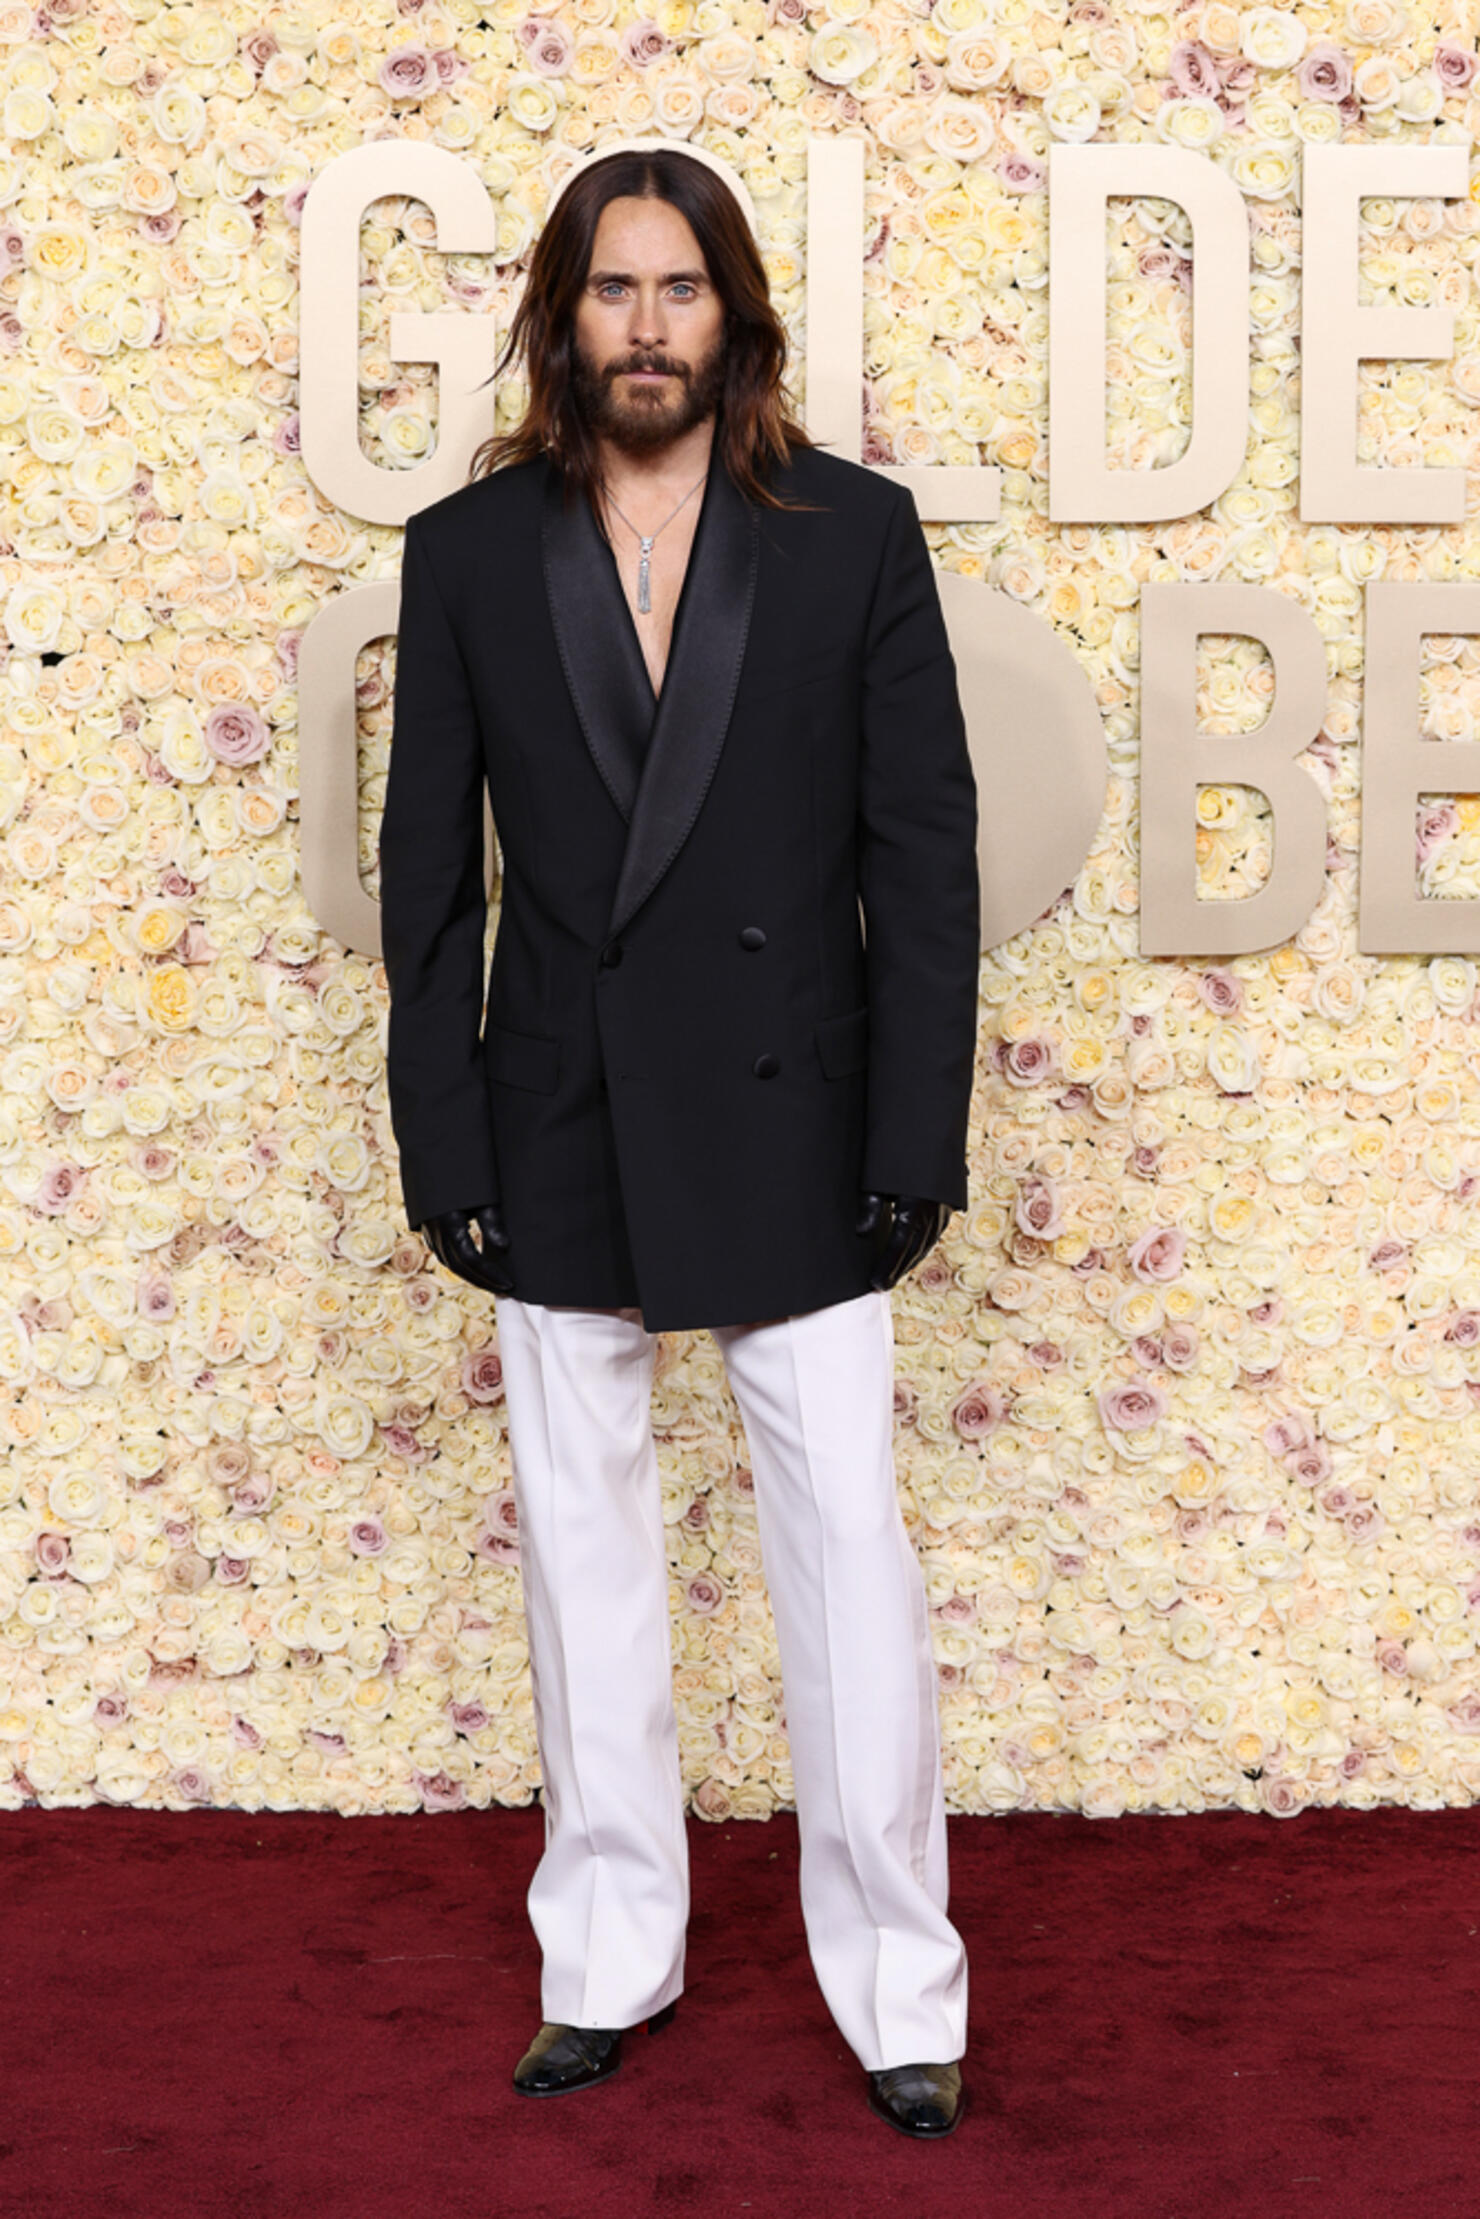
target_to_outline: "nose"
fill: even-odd
[[[664,329],[660,306],[661,295],[655,283],[650,293],[646,287],[640,286],[635,301],[630,332],[633,345],[653,347],[661,344]]]

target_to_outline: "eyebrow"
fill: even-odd
[[[664,273],[660,280],[664,285],[682,280],[697,283],[707,282],[707,273],[701,270],[684,269]],[[630,284],[638,281],[633,273],[610,270],[592,271],[588,282],[594,284],[616,281]]]

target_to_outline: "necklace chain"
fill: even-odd
[[[652,534],[643,534],[620,509],[610,491],[606,488],[606,496],[615,511],[634,533],[640,542],[640,556],[638,576],[638,611],[649,614],[651,606],[650,597],[649,568],[651,551],[656,538],[703,482],[708,473],[707,469]]]

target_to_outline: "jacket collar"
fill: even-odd
[[[584,497],[562,505],[560,472],[547,457],[541,524],[541,554],[546,595],[564,674],[592,759],[628,829],[606,936],[619,934],[656,887],[687,839],[717,768],[748,640],[758,566],[760,516],[729,475],[716,449],[712,457],[678,606],[661,693],[656,699],[614,558]]]

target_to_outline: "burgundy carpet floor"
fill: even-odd
[[[954,2136],[936,2145],[905,2138],[866,2110],[862,2072],[835,2032],[810,1974],[797,1902],[795,1820],[690,1826],[694,1891],[687,1990],[674,2023],[655,2036],[628,2034],[621,2072],[598,2088],[540,2103],[514,2094],[507,2076],[538,2021],[537,1959],[522,1900],[541,1840],[538,1810],[348,1819],[316,1814],[158,1813],[100,1807],[1,1814],[0,2213],[25,2219],[739,2219],[1018,2219],[1480,2219],[1480,1811],[1310,1811],[1286,1821],[1235,1814],[1097,1821],[1045,1816],[951,1820],[952,1908],[971,1951],[970,2109]]]

